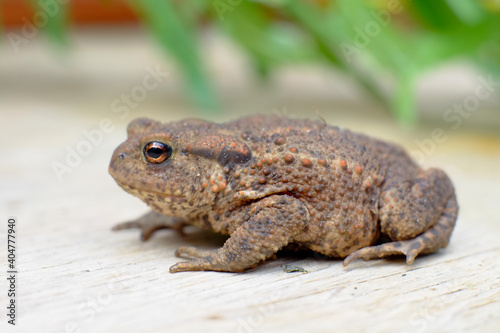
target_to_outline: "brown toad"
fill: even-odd
[[[157,229],[170,228],[181,230],[185,224],[213,230],[230,236],[221,249],[206,250],[181,246],[176,252],[176,256],[194,258],[190,261],[180,262],[170,268],[171,272],[202,270],[238,272],[253,267],[286,246],[309,249],[328,256],[344,258],[345,265],[358,258],[370,259],[403,253],[410,265],[419,253],[431,253],[447,245],[457,217],[458,208],[452,183],[441,169],[423,170],[398,146],[317,122],[305,120],[293,120],[281,117],[252,116],[223,124],[219,124],[192,119],[164,124],[144,118],[135,120],[128,126],[128,139],[114,151],[109,170],[121,188],[145,201],[153,210],[137,220],[118,225],[113,229],[142,228],[142,239],[147,240]],[[382,236],[393,241],[375,246]]]

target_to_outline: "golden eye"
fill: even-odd
[[[148,142],[144,147],[143,151],[146,158],[148,162],[155,164],[159,164],[167,160],[171,157],[173,151],[172,147],[166,144],[159,142]]]

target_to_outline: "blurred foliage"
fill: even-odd
[[[65,46],[67,45],[67,36],[66,34],[68,22],[68,4],[54,5],[49,7],[41,8],[41,2],[37,2],[36,0],[30,0],[31,5],[37,10],[41,10],[47,13],[47,22],[43,28],[51,39],[60,45]],[[55,4],[57,2],[51,2]]]
[[[401,122],[411,123],[416,120],[414,88],[420,75],[453,58],[459,57],[471,61],[483,70],[500,76],[500,2],[496,0],[364,0],[360,1],[344,0],[256,0],[252,1],[234,0],[179,0],[175,1],[157,0],[126,0],[137,13],[145,25],[160,44],[178,63],[185,75],[188,88],[194,102],[205,109],[215,109],[218,103],[204,69],[203,54],[200,48],[200,32],[208,26],[213,26],[232,38],[250,57],[258,74],[265,78],[274,69],[281,65],[310,62],[324,62],[347,73],[379,101],[388,107]],[[52,16],[45,28],[48,34],[61,42],[65,41],[66,10],[60,10],[58,15]],[[392,77],[395,89],[389,95],[380,89],[381,78]],[[31,0],[35,7],[40,2]],[[115,0],[102,0],[111,3]]]
[[[182,66],[192,97],[197,104],[207,109],[214,109],[217,105],[215,97],[204,71],[201,56],[197,44],[196,28],[198,12],[200,1],[186,1],[181,8],[173,5],[170,1],[160,0],[128,0],[143,20],[145,24],[163,48],[179,61]]]

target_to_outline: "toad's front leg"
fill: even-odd
[[[287,195],[274,195],[260,200],[243,209],[237,211],[224,221],[230,224],[235,223],[240,225],[220,249],[211,251],[197,249],[190,247],[182,247],[177,251],[177,255],[186,255],[198,258],[193,260],[175,264],[170,268],[170,272],[209,270],[216,271],[239,272],[252,267],[271,256],[283,247],[293,241],[294,237],[302,232],[307,223],[309,215],[307,209],[299,200]]]
[[[141,239],[145,241],[149,239],[156,231],[163,229],[172,229],[176,230],[181,234],[183,234],[183,227],[187,224],[181,219],[169,216],[165,216],[154,211],[151,211],[133,221],[124,222],[114,226],[112,230],[116,231],[118,230],[131,229],[136,228],[141,230]]]

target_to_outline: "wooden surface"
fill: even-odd
[[[345,82],[317,71],[281,73],[275,80],[273,94],[264,89],[247,86],[229,73],[225,78],[237,83],[218,83],[228,110],[214,117],[220,120],[254,112],[281,112],[294,116],[313,115],[315,109],[329,122],[401,143],[410,150],[418,148],[414,140],[425,140],[436,126],[445,129],[449,137],[425,158],[424,165],[444,168],[455,184],[460,207],[458,222],[448,248],[428,256],[420,257],[410,266],[400,259],[355,262],[345,269],[340,261],[311,256],[303,258],[281,257],[242,274],[206,272],[168,273],[168,267],[180,260],[174,256],[175,248],[184,244],[217,249],[225,239],[203,231],[190,229],[184,238],[171,231],[162,231],[145,243],[140,242],[138,232],[111,233],[113,224],[136,217],[148,210],[145,205],[119,188],[106,171],[113,149],[125,139],[125,126],[133,117],[147,115],[164,121],[195,115],[179,95],[177,82],[181,80],[171,65],[164,63],[160,55],[137,34],[118,34],[112,51],[91,31],[76,34],[76,51],[93,46],[97,51],[75,52],[62,70],[48,57],[14,56],[4,49],[0,51],[0,59],[5,66],[0,70],[0,107],[2,126],[0,145],[1,209],[3,217],[13,215],[18,217],[18,326],[8,326],[4,314],[0,323],[0,332],[391,332],[500,332],[500,172],[500,134],[464,126],[455,131],[443,123],[429,124],[412,131],[401,129],[384,113],[358,97],[340,97],[335,91],[345,89]],[[158,63],[167,68],[172,75],[124,120],[109,110],[111,102],[143,79],[145,66]],[[79,164],[59,182],[51,166],[54,161],[64,162],[68,146],[75,147],[86,137],[81,132],[95,130],[103,118],[109,118],[115,127]],[[6,272],[5,226],[0,229],[0,260],[2,275]],[[0,302],[3,310],[6,303],[6,279],[0,280]],[[303,267],[308,273],[285,273],[285,264]],[[211,72],[222,73],[233,65],[214,62]],[[481,121],[479,115],[470,118],[469,124]],[[29,48],[45,50],[36,41]],[[29,84],[38,77],[45,84]]]

